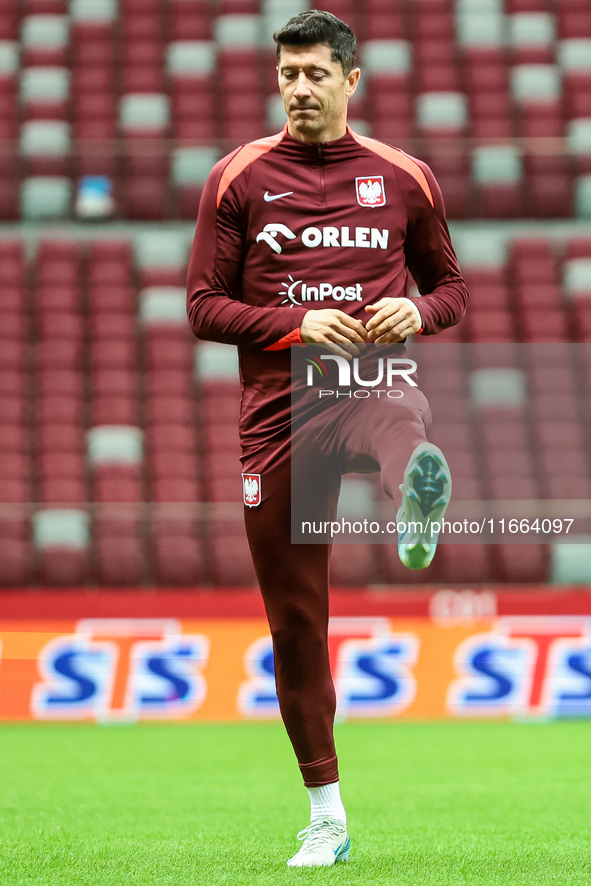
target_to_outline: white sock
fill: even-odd
[[[309,794],[311,806],[310,822],[325,815],[346,823],[346,813],[341,799],[339,782],[337,782],[317,787],[311,787],[307,788]]]

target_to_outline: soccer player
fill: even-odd
[[[325,866],[348,858],[349,844],[333,735],[335,696],[328,655],[328,564],[330,544],[291,544],[291,482],[290,345],[319,342],[332,353],[350,360],[371,343],[397,345],[414,333],[434,334],[460,321],[468,296],[448,234],[441,192],[428,166],[397,149],[355,133],[347,125],[347,103],[359,84],[360,70],[355,65],[356,39],[348,26],[330,13],[317,10],[299,13],[276,34],[279,85],[288,121],[282,133],[241,146],[214,166],[203,192],[188,274],[188,317],[197,337],[238,346],[243,393],[240,416],[246,531],[273,638],[276,685],[281,714],[295,752],[311,802],[310,825],[298,835],[304,842],[288,866]],[[373,470],[381,470],[381,483],[405,519],[420,511],[428,523],[443,516],[451,491],[449,470],[442,452],[426,440],[430,414],[425,396],[414,388],[388,413],[367,407],[367,422],[335,422],[326,440],[355,457],[342,456],[339,473],[355,470],[360,458]],[[399,557],[412,569],[430,565],[436,541],[426,536],[399,539]],[[315,468],[328,515],[334,514],[340,476],[322,452]],[[408,298],[408,269],[416,281],[421,298]],[[321,292],[325,299],[304,300],[303,291]],[[346,404],[333,413],[344,416]]]

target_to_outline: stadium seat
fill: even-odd
[[[71,182],[68,178],[59,176],[34,176],[24,179],[21,184],[20,197],[20,211],[23,218],[33,220],[45,218],[64,218],[69,214],[72,190]]]
[[[498,570],[501,581],[508,583],[538,583],[547,581],[548,565],[548,551],[546,546],[542,544],[498,544],[495,551],[498,563]]]
[[[95,552],[97,576],[101,584],[108,586],[124,586],[137,587],[142,584],[145,574],[145,558],[141,541],[138,537],[101,535],[96,539]]]
[[[257,587],[257,582],[244,530],[230,524],[211,526],[212,535],[208,542],[211,551],[212,561],[212,574],[215,584],[223,587],[244,586]]]
[[[523,177],[523,167],[521,153],[515,145],[488,145],[475,148],[472,157],[472,178],[479,190],[481,214],[488,217],[514,217],[518,215],[522,206],[522,193],[521,184]]]
[[[89,518],[86,511],[79,509],[49,509],[38,510],[33,516],[32,533],[41,581],[49,585],[76,586],[84,583],[87,572],[87,554],[90,541]]]
[[[156,580],[161,587],[178,586],[193,587],[202,581],[204,571],[203,556],[199,540],[194,537],[157,535],[153,540],[154,548],[153,554]]]
[[[591,219],[591,174],[577,177],[574,184],[574,202],[575,212],[578,218],[587,219]]]
[[[591,569],[591,536],[575,536],[563,541],[559,539],[550,546],[550,580],[553,584],[562,585],[588,585],[588,580]]]
[[[22,587],[28,584],[31,572],[30,547],[28,540],[7,537],[5,533],[5,522],[2,526],[2,533],[0,537],[0,586],[12,589]]]
[[[33,15],[25,15],[21,21],[21,44],[23,52],[23,64],[27,66],[55,65],[59,67],[64,64],[66,56],[66,50],[69,40],[69,23],[67,15]]]

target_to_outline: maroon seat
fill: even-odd
[[[74,453],[83,451],[85,443],[84,431],[79,424],[71,424],[60,422],[50,422],[48,423],[40,423],[38,426],[36,436],[40,452],[69,452]]]
[[[80,452],[64,450],[45,450],[39,454],[38,469],[42,477],[47,479],[51,478],[56,479],[72,479],[83,480],[85,469],[85,460]]]
[[[488,284],[474,283],[469,286],[471,310],[487,310],[485,311],[497,310],[506,311],[509,307],[509,294],[507,284]]]
[[[5,480],[26,481],[29,475],[29,463],[27,455],[22,452],[0,452],[0,479]]]
[[[22,370],[10,369],[0,370],[0,397],[13,396],[22,398],[26,396],[27,384],[27,376]]]
[[[187,3],[182,0],[173,0],[169,5],[171,40],[211,40],[211,14],[208,4]]]
[[[247,541],[244,532],[231,531],[229,527],[218,533],[216,527],[212,527],[214,533],[209,542],[212,559],[212,571],[215,584],[226,587],[241,586],[258,586]]]
[[[501,423],[494,421],[489,422],[487,421],[481,423],[480,429],[480,433],[485,449],[498,452],[517,451],[527,451],[528,444],[525,425],[522,421],[516,419],[512,421],[505,421]]]
[[[0,253],[1,266],[0,273],[0,281],[3,287],[11,287],[17,290],[21,293],[21,299],[24,295],[25,283],[25,272],[23,256],[7,250],[4,254]],[[3,292],[1,305],[8,307],[6,304],[6,296]]]
[[[121,478],[108,477],[97,479],[94,485],[94,497],[97,502],[109,503],[112,502],[139,502],[143,500],[143,486],[140,480],[131,478]]]
[[[125,183],[124,201],[128,218],[142,220],[163,220],[167,214],[168,183],[166,178],[155,178],[148,176],[130,176]],[[151,92],[156,90],[149,88],[145,91]]]
[[[148,424],[162,423],[169,422],[175,424],[183,424],[190,425],[192,420],[193,405],[191,399],[175,396],[159,396],[149,398],[146,402],[146,416]]]
[[[160,586],[193,586],[199,583],[203,576],[203,559],[200,541],[195,538],[184,536],[156,536],[153,541],[154,547],[153,551],[156,580]]]
[[[149,425],[146,433],[148,448],[155,454],[161,452],[165,454],[172,453],[188,453],[193,454],[195,449],[195,439],[193,430],[189,425],[183,424],[170,424],[166,422]]]
[[[81,372],[77,370],[63,369],[44,369],[38,373],[38,389],[39,393],[42,397],[51,396],[66,396],[78,399],[81,399],[83,395],[83,376]]]
[[[441,579],[439,580],[451,583],[487,583],[495,580],[491,557],[491,545],[476,542],[471,544],[440,543],[435,556]]]
[[[49,395],[37,399],[37,419],[39,424],[52,424],[62,422],[69,425],[81,425],[83,416],[83,404],[81,399],[77,397]]]
[[[563,391],[558,393],[552,392],[535,392],[531,399],[533,410],[538,419],[550,419],[561,422],[566,421],[572,422],[577,420],[580,407],[573,394]]]
[[[550,450],[542,449],[540,460],[544,475],[548,477],[566,478],[567,477],[578,477],[583,481],[589,478],[589,474],[588,461],[586,453],[583,449],[565,448],[561,450],[554,449]]]
[[[118,369],[101,369],[93,373],[90,386],[92,393],[95,398],[115,397],[123,397],[132,398],[136,395],[137,385],[136,373],[132,370]]]
[[[563,367],[538,365],[530,367],[529,376],[529,384],[532,390],[536,392],[545,392],[564,391],[571,394],[575,389],[575,378],[571,369],[565,366]]]
[[[446,423],[439,421],[436,425],[432,426],[429,432],[429,439],[437,445],[445,452],[449,449],[453,449],[458,452],[463,451],[470,452],[474,446],[474,442],[471,431],[470,426],[462,423]]]
[[[556,474],[552,474],[544,478],[543,486],[546,497],[553,500],[588,500],[591,496],[591,483],[588,476],[572,476]]]
[[[239,472],[237,471],[235,476],[221,476],[223,477],[208,476],[206,482],[207,500],[218,502],[242,502],[243,496],[242,480]]]
[[[3,312],[0,333],[0,340],[24,340],[26,336],[27,321],[25,316],[21,311],[16,312]]]
[[[209,452],[223,451],[229,454],[235,453],[238,454],[240,450],[239,436],[237,426],[231,423],[210,423],[204,429],[204,436],[207,443],[207,447]]]
[[[216,479],[228,477],[229,478],[235,477],[241,473],[241,468],[238,449],[234,449],[230,451],[213,449],[206,456],[205,464],[208,476]]]
[[[152,454],[149,460],[149,466],[154,481],[170,479],[179,479],[196,480],[197,476],[197,460],[195,456],[192,452],[173,452],[160,450]]]
[[[218,397],[208,397],[204,398],[201,404],[201,416],[203,421],[207,423],[224,424],[238,424],[240,408],[240,400],[238,396],[234,395],[221,395]]]
[[[90,317],[89,324],[92,339],[133,339],[135,335],[135,331],[136,321],[134,316],[130,314],[119,312],[120,313],[109,312],[96,314]]]
[[[133,313],[135,309],[135,297],[133,289],[129,285],[121,284],[96,284],[90,288],[88,295],[88,300],[89,308],[92,313]]]
[[[17,588],[25,585],[29,582],[31,568],[30,557],[30,544],[26,539],[9,538],[2,532],[0,536],[0,586]]]
[[[515,291],[520,305],[523,309],[527,309],[531,308],[536,309],[560,309],[560,291],[558,286],[555,282],[540,283],[542,282],[530,283],[520,281],[517,286]]]
[[[81,339],[59,338],[51,338],[36,343],[36,353],[37,365],[40,372],[47,370],[60,370],[79,371],[81,362],[82,344]]]
[[[533,459],[528,449],[524,449],[520,450],[516,449],[511,452],[511,456],[507,458],[507,452],[498,450],[495,447],[484,452],[484,462],[490,478],[494,481],[497,477],[516,478],[530,478],[533,473]]]
[[[54,477],[50,476],[41,478],[39,486],[39,496],[41,501],[47,504],[61,505],[82,504],[88,500],[86,486],[82,478],[70,477]]]
[[[468,316],[468,324],[472,340],[483,342],[494,342],[513,341],[515,338],[511,314],[507,311],[497,310],[483,311],[478,311]]]
[[[524,582],[528,583],[543,582],[547,581],[548,563],[548,548],[542,544],[498,544],[495,553],[497,558],[499,572],[501,580],[508,583],[517,582]]]
[[[110,286],[125,287],[129,285],[131,274],[131,262],[129,257],[109,257],[107,256],[103,259],[93,258],[89,261],[88,278],[91,287],[106,286]]]
[[[110,371],[121,370],[130,372],[134,369],[136,362],[136,345],[134,340],[130,339],[101,339],[91,342],[90,351],[91,370],[98,375],[101,371]]]
[[[137,503],[96,503],[94,510],[94,532],[97,537],[115,536],[126,537],[141,537],[142,531],[142,504]]]
[[[137,586],[143,583],[145,572],[145,558],[140,538],[129,536],[101,536],[96,539],[95,550],[95,558],[98,580],[105,586]]]
[[[76,288],[78,284],[78,262],[77,257],[63,256],[52,257],[47,256],[42,259],[38,258],[36,280],[38,289],[47,286],[53,287],[58,286]]]
[[[541,342],[547,339],[551,341],[562,340],[567,340],[569,336],[565,313],[559,308],[549,308],[542,310],[538,308],[531,308],[522,312],[518,325],[520,336],[523,340]]]
[[[79,314],[54,311],[56,312],[42,313],[38,319],[38,326],[41,339],[59,338],[60,339],[80,340],[83,335],[83,323],[82,318]]]
[[[479,203],[482,215],[487,218],[515,218],[521,215],[523,208],[523,190],[521,184],[509,185],[493,184],[489,185],[481,185],[479,189]]]
[[[27,446],[28,435],[26,430],[22,425],[16,424],[0,424],[0,453],[17,453],[25,451]]]
[[[520,256],[515,260],[513,269],[515,278],[519,284],[530,284],[537,283],[548,284],[556,281],[556,261],[552,255],[545,256],[545,255]]]
[[[26,502],[31,500],[31,491],[28,481],[24,478],[20,479],[2,476],[0,479],[0,503],[19,503]]]
[[[163,396],[167,395],[189,397],[190,393],[192,379],[189,372],[180,370],[163,370],[161,369],[154,372],[149,372],[146,379],[148,391],[150,396]]]
[[[193,345],[190,338],[183,336],[182,342],[178,338],[169,340],[165,336],[161,337],[152,330],[147,330],[145,345],[145,357],[148,369],[152,370],[156,369],[163,370],[167,369],[190,370],[193,357]]]
[[[108,395],[94,398],[90,404],[90,424],[94,426],[103,425],[137,425],[139,418],[138,401],[133,397]]]
[[[356,587],[364,587],[374,580],[376,563],[375,546],[370,544],[335,544],[332,548],[330,562],[330,584],[337,586],[342,585]]]
[[[76,314],[79,309],[79,291],[74,284],[67,283],[62,284],[42,283],[35,291],[34,299],[37,312],[40,314],[53,311]]]
[[[559,452],[570,449],[583,449],[583,443],[582,428],[578,421],[560,421],[560,424],[554,420],[553,416],[549,415],[541,419],[538,423],[535,429],[535,435],[541,448],[549,451],[556,450]]]
[[[489,485],[492,499],[509,501],[516,500],[537,500],[539,496],[539,489],[537,483],[531,477],[523,476],[498,476],[489,477]]]
[[[152,486],[152,496],[154,501],[159,502],[168,502],[191,503],[200,501],[202,497],[199,491],[199,486],[196,480],[190,477],[186,478],[158,477],[154,479]]]
[[[24,398],[12,396],[0,396],[0,425],[4,425],[19,426],[23,425],[28,417]]]
[[[60,546],[51,546],[38,551],[36,556],[38,576],[42,584],[53,586],[66,586],[70,587],[83,585],[87,578],[88,564],[87,551]]]
[[[463,423],[467,422],[467,403],[465,397],[460,395],[448,394],[440,394],[430,402],[430,405],[433,416],[434,422],[443,419],[452,420]]]
[[[567,259],[580,258],[591,258],[591,237],[578,236],[580,237],[571,237],[566,241],[565,256]]]

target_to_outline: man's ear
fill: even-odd
[[[359,68],[354,68],[347,76],[346,93],[347,97],[352,96],[355,92],[359,82],[361,72]]]

